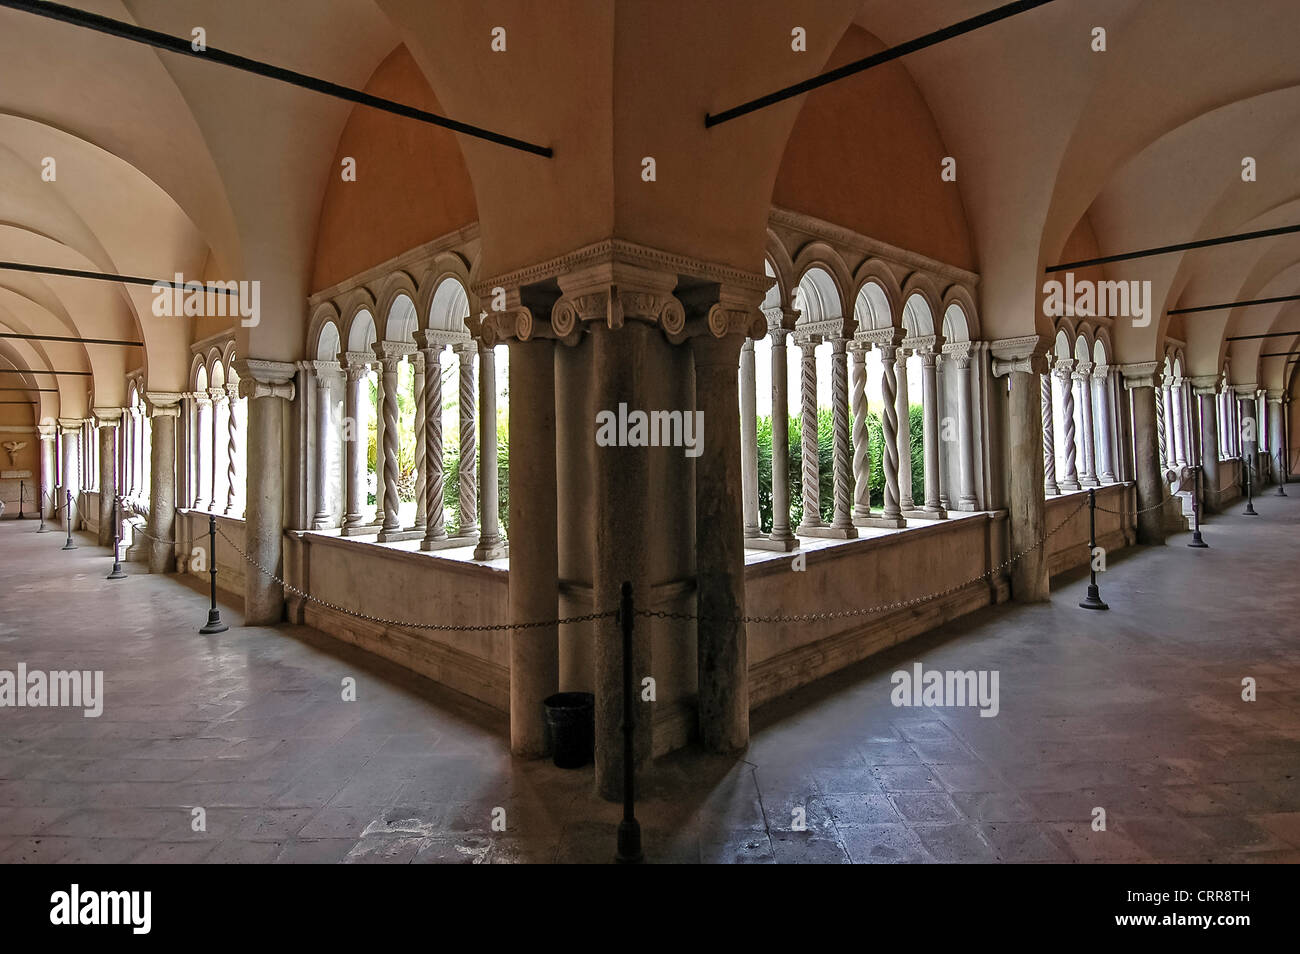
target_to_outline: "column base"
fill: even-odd
[[[903,516],[908,519],[939,520],[948,519],[948,512],[942,508],[928,509],[923,507],[903,511]]]
[[[1081,489],[1094,488],[1101,486],[1100,482],[1094,477],[1083,477],[1080,481]]]
[[[1081,485],[1077,481],[1073,482],[1067,482],[1063,481],[1058,483],[1059,491],[1062,493],[1076,492],[1082,489]]]
[[[419,549],[426,552],[446,549],[467,547],[476,544],[477,537],[471,536],[446,536],[435,540],[423,539]]]
[[[782,538],[774,538],[769,535],[744,539],[744,548],[768,551],[785,552],[790,552],[799,548],[799,541],[796,537]]]
[[[964,497],[959,500],[957,508],[958,512],[978,512],[978,500],[973,497]]]
[[[406,530],[398,528],[393,530],[382,530],[378,535],[378,543],[399,542],[423,538],[425,530]]]
[[[508,541],[503,539],[496,542],[476,546],[473,556],[474,561],[489,561],[503,558],[509,555]]]
[[[890,529],[902,529],[907,526],[907,522],[901,515],[898,517],[889,517],[881,515],[876,517],[866,518],[860,518],[854,521],[860,527],[864,527]]]
[[[344,526],[341,531],[341,536],[347,537],[366,536],[378,534],[381,529],[379,525],[375,523],[350,526]]]
[[[800,526],[796,532],[799,536],[805,536],[818,538],[845,539],[856,537],[856,529],[837,528],[827,525],[806,527]]]

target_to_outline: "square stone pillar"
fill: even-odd
[[[295,367],[292,363],[244,358],[236,362],[242,396],[248,399],[247,428],[247,485],[244,551],[248,559],[245,568],[245,625],[272,625],[284,619],[284,587],[274,578],[283,576],[284,489],[283,429],[287,405],[295,397]]]
[[[1157,413],[1162,401],[1160,365],[1156,362],[1126,364],[1120,368],[1132,403],[1137,491],[1137,539],[1140,544],[1159,545],[1165,542],[1165,524],[1163,508],[1159,506],[1165,499],[1164,475],[1166,466],[1160,437],[1163,424]]]
[[[168,392],[147,392],[145,396],[151,423],[151,461],[149,514],[146,531],[150,535],[147,543],[149,572],[157,574],[174,572],[176,567],[175,512],[176,423],[179,417],[181,394]]]
[[[992,369],[994,377],[1008,377],[1006,461],[1009,534],[1010,579],[1012,598],[1019,602],[1040,602],[1050,599],[1048,547],[1042,542],[1050,528],[1046,526],[1043,461],[1042,391],[1040,376],[1047,372],[1043,344],[1037,335],[991,342]],[[1069,393],[1069,380],[1066,376],[1064,393]]]
[[[103,547],[112,546],[114,502],[118,493],[116,464],[118,423],[122,415],[121,408],[94,408],[92,409],[99,427],[99,482],[100,506],[98,544]]]

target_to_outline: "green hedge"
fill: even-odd
[[[819,500],[822,520],[830,522],[833,517],[834,503],[833,470],[833,411],[822,407],[818,412]],[[757,424],[760,489],[759,499],[761,528],[770,533],[772,526],[771,471],[772,457],[772,422],[770,417],[759,417]],[[789,421],[791,527],[797,527],[803,516],[802,487],[802,420],[792,415]],[[870,500],[873,508],[883,507],[884,476],[881,464],[882,426],[878,415],[871,411],[868,415],[868,441],[871,470],[870,479]],[[911,405],[909,409],[911,444],[913,498],[919,504],[924,498],[923,419],[921,405]]]

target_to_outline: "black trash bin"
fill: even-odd
[[[578,768],[584,766],[592,759],[594,750],[594,694],[586,692],[563,692],[552,695],[544,700],[547,721],[552,747],[554,766],[561,768]]]

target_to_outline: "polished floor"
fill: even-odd
[[[1289,498],[1260,497],[1257,517],[1240,516],[1240,505],[1206,525],[1209,550],[1189,550],[1184,534],[1163,547],[1113,555],[1100,583],[1109,613],[1077,609],[1084,585],[1077,577],[1060,580],[1050,605],[992,607],[767,707],[755,715],[751,749],[739,760],[684,752],[660,761],[638,811],[650,862],[961,862],[1300,861],[1300,484]],[[37,534],[35,522],[0,522],[0,670],[103,669],[106,706],[97,720],[68,709],[0,708],[0,862],[489,862],[611,860],[620,808],[591,797],[591,772],[510,759],[503,717],[303,628],[242,628],[207,638],[196,633],[206,618],[206,597],[174,579],[142,575],[107,583],[110,560],[86,538],[66,553],[59,533]],[[895,708],[890,675],[917,662],[929,670],[998,670],[1000,712],[983,719],[975,708]],[[357,701],[342,701],[342,681],[356,679]],[[1257,700],[1242,701],[1242,680],[1255,679]],[[496,809],[505,811],[506,832],[491,830]],[[195,831],[195,807],[205,810],[206,831]],[[1097,808],[1105,810],[1105,831],[1093,829]]]

